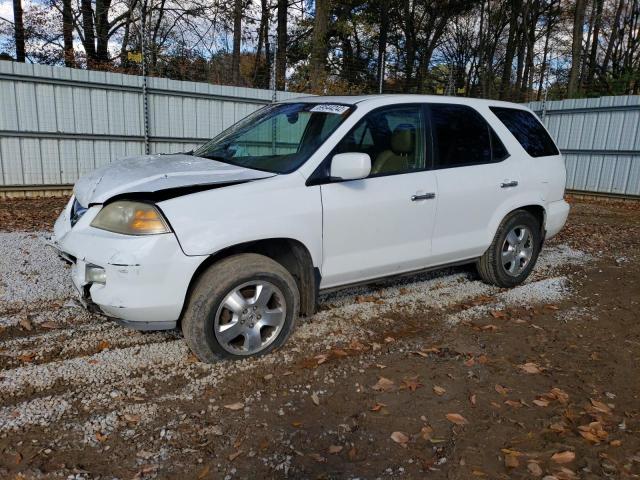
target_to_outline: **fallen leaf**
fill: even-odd
[[[375,412],[377,412],[381,410],[382,408],[388,406],[385,404],[376,402],[370,409],[370,411]]]
[[[519,408],[523,406],[521,402],[516,400],[506,400],[504,403],[514,408]]]
[[[590,399],[592,405],[595,410],[599,412],[607,414],[611,414],[611,408],[606,404],[602,402],[592,399]]]
[[[24,329],[28,331],[32,331],[33,329],[33,325],[28,315],[24,315],[20,318],[19,323],[19,325]]]
[[[108,437],[107,435],[103,435],[101,432],[97,431],[95,433],[95,439],[102,443],[108,439]]]
[[[240,410],[244,408],[244,403],[242,402],[235,402],[237,403],[227,404],[229,405],[224,405],[224,408],[234,411]]]
[[[496,319],[501,318],[507,318],[507,314],[505,313],[507,312],[494,310],[489,313]]]
[[[229,461],[233,461],[234,460],[244,452],[241,450],[239,450],[229,455],[228,458]]]
[[[210,471],[210,466],[208,465],[206,465],[199,473],[197,477],[200,480],[204,479],[209,473]]]
[[[272,379],[273,378],[273,374],[266,374],[268,375],[264,375],[263,379],[266,381],[268,381]]]
[[[538,364],[532,362],[528,362],[522,365],[519,365],[519,368],[524,372],[528,374],[537,374],[542,373],[542,369],[541,368]]]
[[[506,454],[504,458],[505,467],[513,469],[513,468],[517,468],[519,465],[518,455],[512,454]]]
[[[495,325],[493,324],[489,324],[481,327],[480,328],[481,330],[486,331],[497,331],[498,329],[499,328]]]
[[[495,391],[501,395],[507,395],[509,391],[509,389],[501,385],[497,384],[496,384],[494,388],[495,388]]]
[[[620,440],[612,440],[609,444],[613,447],[618,447],[622,445],[622,441]]]
[[[309,453],[308,456],[314,460],[319,463],[322,463],[326,462],[326,458],[323,456],[317,453]]]
[[[470,394],[469,400],[472,406],[476,406],[477,400],[476,394],[472,394],[471,396]]]
[[[457,425],[463,425],[468,423],[468,421],[461,415],[457,413],[447,413],[446,416],[447,420]]]
[[[328,359],[328,355],[326,354],[321,354],[314,357],[314,358],[316,361],[317,365],[321,365],[323,363]]]
[[[442,387],[437,385],[434,385],[433,388],[434,393],[439,396],[441,396],[445,394],[447,390]]]
[[[97,348],[98,351],[102,351],[109,348],[111,346],[109,342],[105,340],[101,340],[98,345]]]
[[[475,365],[475,359],[472,357],[470,358],[464,362],[464,365],[469,368]]]
[[[355,461],[357,457],[357,449],[354,447],[352,447],[348,452],[348,454],[347,454],[350,461]]]
[[[432,436],[433,430],[430,426],[429,427],[428,425],[421,428],[421,432],[420,433],[421,437],[425,440],[430,440]]]
[[[551,389],[551,391],[546,395],[556,400],[563,404],[567,403],[569,399],[569,395],[565,392],[559,388],[555,387]]]
[[[329,453],[332,454],[336,454],[340,453],[343,449],[343,446],[335,445],[331,445],[328,450]]]
[[[311,396],[312,402],[317,406],[319,406],[320,402],[318,395],[314,392]]]
[[[418,379],[417,375],[416,377],[411,377],[403,380],[402,383],[401,389],[407,389],[411,391],[412,392],[414,392],[419,388],[423,386],[418,380]]]
[[[54,329],[58,328],[59,325],[57,323],[50,321],[46,321],[42,323],[39,325],[43,328],[50,329]]]
[[[528,470],[531,474],[532,475],[537,477],[542,475],[543,471],[541,467],[540,467],[538,463],[531,461],[527,463],[527,468]]]
[[[390,438],[395,442],[399,444],[404,447],[405,447],[409,440],[409,438],[405,433],[398,431],[396,431],[391,434]]]
[[[571,451],[564,451],[562,452],[558,452],[553,455],[552,454],[551,460],[559,464],[563,464],[572,462],[575,458],[575,453]]]
[[[383,392],[387,392],[392,391],[395,385],[394,381],[384,377],[379,377],[379,379],[377,383],[371,387],[374,390]]]
[[[296,428],[300,428],[302,426],[302,422],[300,421],[293,421],[292,424],[292,426]]]
[[[549,401],[546,400],[541,398],[540,398],[533,400],[533,402],[536,406],[542,407],[546,407],[549,405]]]
[[[127,422],[133,423],[137,423],[140,421],[141,417],[140,415],[134,414],[126,414],[125,412],[124,417]]]
[[[29,363],[33,361],[35,357],[35,354],[31,352],[27,353],[25,353],[18,356],[16,358],[21,361],[27,363]]]

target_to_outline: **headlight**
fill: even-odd
[[[93,227],[117,233],[132,235],[143,235],[167,233],[171,231],[164,219],[156,207],[150,204],[130,201],[115,201],[102,209],[91,223]]]

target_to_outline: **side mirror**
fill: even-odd
[[[335,179],[348,180],[352,180],[365,178],[371,173],[371,160],[368,154],[364,153],[343,153],[334,155],[331,160],[330,176]]]

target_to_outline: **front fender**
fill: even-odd
[[[320,266],[322,259],[322,207],[319,187],[306,187],[302,175],[294,173],[212,190],[200,192],[164,201],[158,204],[170,223],[185,254],[191,256],[210,255],[235,245],[258,240],[274,238],[287,238],[295,240],[306,246],[312,258],[314,266]]]

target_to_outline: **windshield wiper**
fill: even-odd
[[[197,155],[200,157],[212,160],[219,161],[225,163],[232,164],[232,162],[226,157],[219,155]]]

